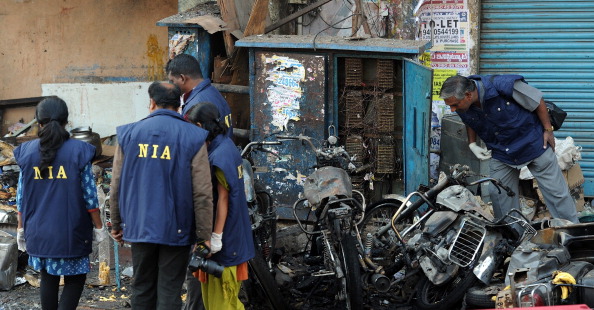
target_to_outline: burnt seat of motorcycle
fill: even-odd
[[[316,171],[307,177],[304,183],[304,197],[314,206],[319,206],[326,198],[335,197],[343,198],[348,197],[352,197],[352,185],[348,174],[345,170],[335,167],[327,166],[316,170]]]
[[[570,254],[566,248],[559,245],[551,244],[537,244],[529,241],[525,241],[515,249],[511,256],[511,259],[507,270],[506,285],[510,285],[511,281],[519,285],[529,284],[547,278],[555,271],[569,264],[571,258]]]

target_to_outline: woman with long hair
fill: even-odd
[[[101,242],[107,235],[103,227],[99,212],[96,188],[92,171],[92,161],[95,151],[95,147],[85,142],[68,138],[69,134],[65,127],[68,121],[68,109],[66,103],[58,97],[50,97],[41,101],[36,108],[36,118],[40,128],[37,139],[23,143],[14,150],[15,159],[21,170],[17,190],[18,225],[17,240],[19,250],[29,252],[29,265],[41,273],[40,286],[41,305],[43,309],[54,310],[76,309],[86,281],[86,275],[90,270],[89,254],[92,250],[92,241]],[[59,297],[60,276],[64,276],[64,287]]]

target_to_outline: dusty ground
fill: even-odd
[[[334,293],[329,286],[331,278],[319,278],[309,276],[307,266],[298,265],[299,258],[286,257],[283,264],[290,265],[295,273],[292,277],[284,276],[276,276],[284,300],[288,302],[289,309],[324,310],[342,309],[337,307],[333,297]],[[78,310],[104,309],[117,310],[130,309],[131,277],[122,276],[119,292],[116,285],[106,286],[93,285],[98,282],[98,272],[96,267],[87,275],[87,283],[79,304]],[[0,310],[18,310],[41,309],[39,298],[39,289],[26,282],[16,286],[9,291],[0,291]],[[404,309],[391,302],[389,294],[382,296],[375,295],[368,298],[366,304],[366,309]],[[270,309],[262,304],[246,304],[246,310]],[[22,277],[24,270],[20,270],[16,277]],[[181,291],[183,299],[185,292]]]

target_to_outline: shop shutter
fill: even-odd
[[[555,136],[562,139],[570,135],[582,149],[580,162],[585,178],[584,190],[586,196],[594,196],[594,1],[563,0],[482,0],[481,5],[480,46],[480,57],[479,70],[480,74],[519,74],[524,76],[527,82],[543,91],[546,99],[553,101],[569,113],[561,131],[556,131]]]

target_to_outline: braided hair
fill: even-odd
[[[68,109],[66,103],[58,97],[50,97],[43,100],[37,105],[35,114],[37,121],[41,126],[38,135],[40,139],[40,148],[39,148],[41,160],[40,165],[40,169],[42,177],[47,177],[49,173],[47,169],[55,159],[57,152],[64,142],[69,139],[70,134],[64,127],[68,120]]]
[[[194,124],[200,123],[201,127],[209,132],[206,141],[212,141],[217,136],[221,134],[226,134],[227,130],[227,127],[223,120],[221,120],[219,112],[217,106],[212,103],[208,102],[201,102],[190,108],[186,115],[188,121]]]

